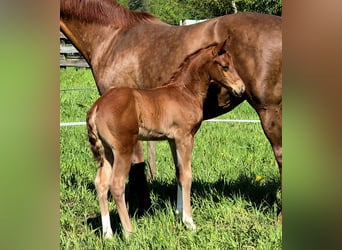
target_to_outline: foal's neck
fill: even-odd
[[[195,98],[202,108],[205,97],[207,93],[210,82],[210,76],[208,70],[209,64],[211,61],[211,57],[206,51],[205,55],[202,54],[196,55],[196,57],[190,60],[188,64],[184,65],[178,73],[175,78],[173,84],[177,85],[181,88],[184,93],[188,93],[191,97]]]

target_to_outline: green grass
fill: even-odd
[[[136,231],[129,240],[123,240],[121,232],[121,227],[114,203],[110,199],[110,205],[114,238],[109,241],[104,241],[101,236],[101,222],[98,202],[93,182],[97,168],[89,147],[85,126],[60,127],[60,245],[61,249],[281,249],[282,234],[281,225],[277,224],[277,199],[279,184],[278,169],[270,146],[262,131],[260,123],[226,123],[204,122],[196,136],[192,162],[193,170],[192,203],[193,215],[197,228],[195,232],[185,230],[179,218],[175,215],[176,191],[175,171],[168,144],[164,142],[157,142],[157,178],[149,184],[151,191],[152,207],[144,217],[138,218],[133,215],[132,222]],[[98,97],[97,89],[84,91],[60,91],[61,105],[60,122],[85,121],[86,112]],[[60,77],[61,89],[70,88],[94,88],[95,84],[90,70],[75,70],[71,68],[66,70],[61,70]],[[219,119],[258,119],[257,114],[246,102]]]

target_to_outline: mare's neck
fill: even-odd
[[[77,0],[60,0],[60,27],[63,33],[67,36],[88,62],[93,69],[99,61],[103,61],[102,56],[106,55],[106,51],[116,38],[118,38],[120,31],[128,29],[140,23],[149,22],[164,24],[158,19],[150,14],[146,13],[129,11],[113,0],[85,0],[81,1]]]
[[[116,33],[114,28],[106,26],[99,24],[91,24],[81,23],[78,21],[71,20],[67,20],[60,18],[60,28],[63,33],[69,38],[72,43],[80,52],[84,57],[90,66],[93,67],[95,63],[95,57],[101,48],[104,49],[109,40],[108,34],[114,35]],[[107,31],[111,30],[111,32]]]

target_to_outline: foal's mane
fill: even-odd
[[[75,19],[85,23],[96,23],[106,25],[114,24],[121,27],[128,27],[140,22],[148,22],[158,20],[156,17],[148,13],[131,11],[123,7],[114,0],[60,0],[60,14],[61,18],[70,19]]]
[[[162,85],[167,85],[172,83],[176,81],[177,79],[181,74],[181,72],[185,71],[189,66],[195,57],[199,56],[202,52],[203,51],[208,49],[217,45],[217,43],[213,43],[205,47],[201,48],[190,54],[186,56],[182,63],[179,66],[176,71],[174,71],[168,81],[164,84]]]

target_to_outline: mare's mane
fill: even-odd
[[[176,81],[181,74],[181,72],[185,71],[193,61],[193,59],[203,53],[201,52],[217,45],[217,43],[213,43],[203,48],[201,48],[190,54],[186,56],[182,63],[179,66],[176,71],[174,71],[169,79],[163,86],[168,85]]]
[[[116,25],[122,27],[128,27],[140,22],[149,22],[159,20],[154,16],[148,13],[141,12],[129,11],[113,0],[60,0],[60,12],[61,18],[70,19],[75,19],[85,23],[96,23],[104,25]]]

